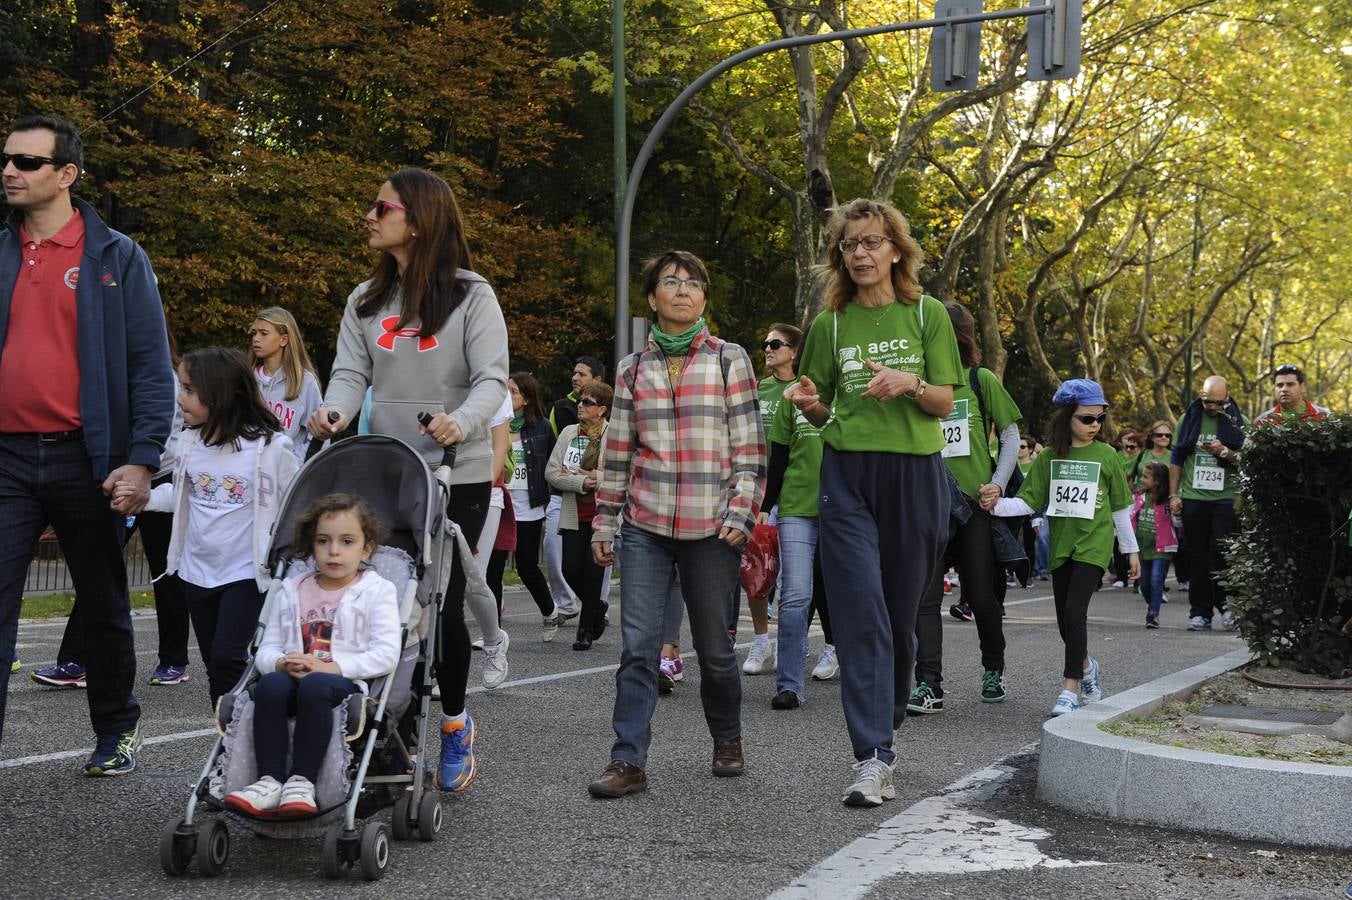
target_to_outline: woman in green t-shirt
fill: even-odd
[[[1107,418],[1107,402],[1099,385],[1088,379],[1069,379],[1058,388],[1052,402],[1057,409],[1052,420],[1050,450],[1038,456],[1017,496],[997,501],[994,512],[1001,516],[1034,515],[1045,509],[1050,521],[1050,563],[1058,628],[1065,645],[1063,687],[1050,714],[1057,716],[1075,711],[1081,703],[1102,699],[1099,665],[1087,652],[1087,607],[1111,560],[1114,537],[1129,556],[1130,578],[1139,577],[1140,566],[1137,543],[1130,518],[1132,500],[1117,452],[1097,438]]]
[[[819,493],[820,553],[841,669],[842,703],[854,753],[856,777],[842,796],[847,805],[876,806],[893,797],[894,731],[905,718],[914,661],[913,632],[919,598],[935,572],[947,533],[950,500],[940,452],[945,443],[939,420],[953,409],[953,388],[964,379],[952,325],[942,303],[923,294],[917,277],[923,256],[902,213],[886,203],[859,198],[835,209],[824,230],[829,255],[821,272],[825,286],[825,310],[813,321],[804,345],[799,383],[785,395],[821,433],[824,444]]]
[[[768,374],[758,382],[760,411],[764,428],[767,434],[775,417],[776,411],[783,402],[784,391],[794,383],[794,368],[798,349],[802,341],[802,331],[797,327],[782,323],[771,324],[762,345]],[[768,631],[769,622],[768,607],[770,596],[756,598],[748,597],[748,606],[752,619],[754,638],[743,666],[743,673],[757,675],[776,670],[775,645],[770,642]],[[738,599],[741,594],[740,583],[735,592]],[[770,511],[774,504],[767,504],[763,508]],[[740,607],[740,603],[735,601],[734,608]]]
[[[994,586],[997,578],[1003,583],[1006,567],[995,559],[993,528],[1000,527],[980,505],[983,494],[993,499],[1003,494],[1016,467],[1021,412],[995,373],[979,366],[982,358],[971,313],[962,304],[948,303],[947,310],[953,324],[964,367],[964,383],[954,390],[955,413],[943,421],[946,443],[943,458],[964,496],[970,514],[948,541],[945,562],[953,561],[961,577],[962,604],[970,609],[977,626],[982,662],[981,702],[996,703],[1005,700],[1003,606]],[[917,612],[915,680],[907,711],[923,714],[943,711],[943,682],[942,583],[936,576],[923,595]],[[992,451],[998,446],[999,462],[993,462]],[[995,445],[989,439],[993,431],[999,435]],[[979,398],[971,386],[974,381],[981,392]]]

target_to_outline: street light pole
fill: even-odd
[[[620,234],[625,229],[623,215],[627,170],[627,118],[625,82],[624,0],[612,0],[612,62],[613,182],[614,223],[617,248],[620,243]],[[624,282],[626,312],[623,320],[616,314],[616,345],[617,355],[614,361],[616,368],[627,351],[629,326],[627,308],[627,265],[617,259],[617,298],[621,289],[620,279]],[[628,244],[627,235],[623,243]]]
[[[905,23],[893,23],[866,28],[784,38],[744,50],[720,62],[705,72],[683,90],[661,115],[637,154],[627,180],[616,230],[615,319],[616,361],[622,359],[631,351],[629,313],[629,277],[630,230],[638,185],[656,144],[676,117],[699,92],[721,74],[744,62],[776,50],[912,30],[929,29],[1004,19],[1024,18],[1053,14],[1057,6],[1052,3],[1013,9],[944,17]],[[1065,0],[1057,0],[1063,7]],[[1041,4],[1046,0],[1033,0]]]

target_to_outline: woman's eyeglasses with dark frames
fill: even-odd
[[[870,234],[857,239],[851,238],[841,240],[838,245],[841,252],[846,255],[853,253],[861,243],[866,250],[873,251],[881,247],[884,242],[891,242],[891,237],[879,234]]]
[[[1161,438],[1172,439],[1172,432],[1152,432],[1150,436],[1153,438]]]
[[[593,398],[587,397],[583,397],[578,400],[578,406],[598,407],[603,405],[601,402]]]
[[[764,350],[771,351],[777,351],[785,347],[791,346],[785,341],[778,339],[769,339],[771,340],[764,341],[762,345]]]

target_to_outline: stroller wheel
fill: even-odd
[[[229,857],[229,836],[227,828],[223,821],[216,819],[199,831],[196,840],[196,856],[200,873],[205,876],[212,877],[220,874],[224,869]]]
[[[184,820],[176,818],[168,822],[161,831],[159,847],[161,865],[166,874],[177,876],[184,875],[194,854],[194,830],[184,828]],[[181,834],[180,829],[185,829]]]
[[[394,805],[391,818],[391,832],[396,841],[407,841],[413,836],[409,816],[412,803],[412,793],[404,790]]]
[[[335,879],[345,876],[354,862],[349,849],[354,837],[345,834],[344,824],[340,821],[331,826],[326,833],[322,854],[322,871],[325,878]]]
[[[363,827],[360,850],[360,867],[363,877],[370,882],[383,878],[389,863],[390,845],[390,831],[384,823],[370,822]]]
[[[440,805],[440,797],[438,793],[430,791],[425,793],[419,806],[418,829],[419,839],[424,842],[432,842],[442,826],[442,809]]]

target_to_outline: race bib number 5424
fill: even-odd
[[[1097,504],[1101,463],[1094,461],[1085,461],[1054,459],[1051,466],[1051,476],[1049,491],[1048,515],[1061,518],[1093,519]]]

